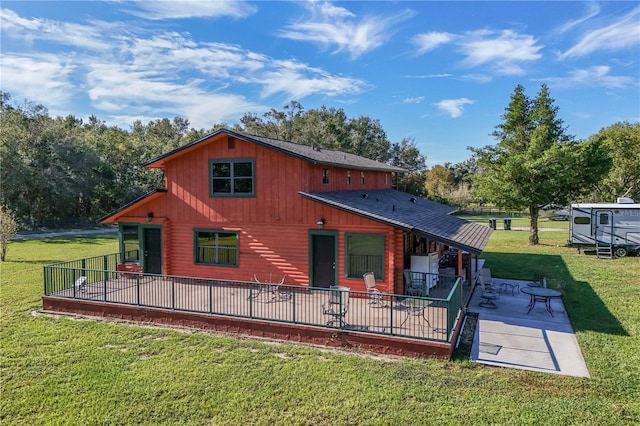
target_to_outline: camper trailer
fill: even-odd
[[[570,211],[570,236],[569,245],[579,247],[595,247],[598,257],[623,257],[631,253],[640,253],[640,205],[627,198],[618,198],[617,203],[572,204]]]

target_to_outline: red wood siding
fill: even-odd
[[[387,184],[383,183],[385,172],[365,171],[365,185],[360,184],[360,170],[352,170],[352,185],[346,185],[346,169],[315,165],[283,153],[238,139],[229,145],[225,136],[168,161],[165,166],[167,193],[127,212],[119,221],[162,225],[163,272],[172,275],[197,276],[238,280],[251,280],[254,274],[265,280],[270,274],[278,280],[286,273],[288,284],[309,285],[309,231],[318,229],[317,221],[321,218],[326,219],[324,229],[338,232],[338,283],[356,290],[365,290],[363,279],[345,279],[344,264],[344,233],[372,233],[385,235],[385,276],[379,284],[381,291],[393,291],[395,269],[402,267],[402,246],[393,228],[364,218],[328,207],[301,197],[299,191],[319,192],[326,191],[391,188],[391,175],[387,172]],[[209,161],[213,159],[234,159],[250,158],[255,160],[255,197],[210,197]],[[231,230],[239,232],[239,267],[200,265],[194,264],[194,229]],[[330,180],[328,185],[322,185],[322,168],[329,168]],[[153,217],[149,223],[145,219],[146,212],[153,212]]]
[[[335,191],[358,190],[391,189],[391,173],[377,171],[350,169],[317,165],[309,165],[308,192],[330,192]],[[329,170],[329,184],[324,184],[322,178],[324,169]],[[351,171],[351,183],[347,185],[347,172]],[[361,172],[364,173],[364,184],[361,183]],[[385,174],[387,177],[387,182],[385,185]]]
[[[309,284],[309,231],[319,229],[316,223],[322,216],[325,220],[324,230],[338,232],[338,251],[337,255],[338,275],[338,284],[357,290],[365,291],[363,279],[345,278],[345,233],[361,233],[382,234],[385,238],[385,275],[378,284],[382,291],[393,291],[393,275],[399,258],[397,253],[402,251],[402,245],[398,250],[396,233],[393,228],[364,218],[326,207],[302,198],[304,223],[288,223],[220,222],[201,220],[188,221],[179,217],[175,220],[163,217],[161,198],[144,208],[154,210],[154,217],[151,223],[161,223],[163,228],[163,271],[168,274],[183,276],[197,276],[235,280],[250,281],[255,273],[262,281],[270,276],[279,280],[285,273],[287,277],[286,284],[297,284],[305,286]],[[239,236],[239,267],[200,265],[194,263],[194,229],[213,229],[237,231]],[[135,221],[135,217],[127,217],[120,220]]]

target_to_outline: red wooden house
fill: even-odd
[[[364,291],[363,272],[374,271],[380,291],[403,294],[402,269],[409,268],[410,255],[453,248],[477,255],[482,251],[491,232],[489,228],[451,216],[449,207],[392,189],[393,174],[402,173],[403,169],[347,153],[230,131],[223,129],[151,160],[144,166],[163,170],[166,188],[153,191],[104,218],[101,223],[118,223],[121,234],[121,250],[127,261],[118,268],[160,274],[250,281],[255,275],[261,279],[286,276],[286,284],[320,287],[338,285]],[[458,272],[462,272],[462,256],[459,256]]]

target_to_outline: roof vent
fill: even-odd
[[[368,194],[366,193],[365,192],[362,196],[362,198],[367,199],[368,198]]]
[[[315,145],[313,145],[312,148],[315,152],[316,151],[320,152],[321,150],[321,148],[319,146]]]
[[[396,211],[396,207],[394,203],[392,206],[392,211],[396,212],[394,211]]]
[[[633,204],[634,202],[634,200],[628,197],[618,197],[617,199],[617,203],[620,204]]]
[[[415,203],[417,202],[417,199],[415,197],[411,197],[410,200],[410,202]]]

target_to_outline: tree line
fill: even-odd
[[[146,193],[163,185],[161,171],[142,168],[143,163],[166,152],[201,138],[223,127],[240,132],[270,137],[349,152],[408,169],[409,173],[399,178],[398,185],[407,191],[419,194],[423,194],[426,160],[411,139],[391,144],[379,121],[367,117],[349,118],[342,109],[326,108],[306,110],[297,102],[292,102],[281,111],[272,110],[259,117],[254,114],[245,114],[237,125],[214,124],[210,129],[194,129],[186,118],[178,117],[153,120],[145,124],[138,120],[133,123],[128,130],[109,125],[93,115],[86,120],[70,115],[63,117],[51,117],[45,106],[29,102],[18,104],[12,101],[10,94],[0,92],[0,177],[2,184],[0,204],[10,211],[23,228],[50,227],[77,222],[94,221]]]
[[[379,121],[365,116],[351,118],[341,109],[324,107],[306,110],[298,101],[292,101],[281,110],[272,109],[261,115],[246,113],[236,125],[214,124],[210,129],[196,129],[183,117],[156,119],[145,124],[138,119],[127,130],[109,125],[93,115],[85,121],[75,116],[51,117],[45,106],[26,101],[22,105],[12,101],[10,94],[0,91],[0,204],[13,214],[22,227],[55,226],[70,220],[94,221],[151,190],[163,186],[161,171],[142,168],[143,163],[159,155],[200,138],[222,127],[237,131],[348,152],[407,169],[408,173],[399,176],[397,185],[401,190],[456,206],[489,202],[503,207],[535,210],[548,203],[566,203],[572,201],[614,201],[617,195],[640,199],[640,124],[624,122],[613,124],[584,141],[577,141],[567,132],[546,86],[542,86],[534,99],[528,98],[522,86],[517,86],[493,134],[498,144],[481,148],[469,148],[472,156],[464,162],[427,167],[425,157],[410,138],[391,143]]]

